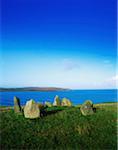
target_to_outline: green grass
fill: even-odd
[[[0,106],[0,108],[6,108],[8,106]]]
[[[78,107],[57,107],[47,108],[44,116],[38,119],[32,120],[26,119],[21,115],[16,115],[13,110],[0,113],[1,122],[0,123],[1,145],[1,149],[6,150],[15,149],[44,150],[99,150],[116,150],[117,140],[116,142],[117,129],[116,131],[117,112],[116,103],[115,105],[101,106],[103,105],[96,106],[97,110],[95,114],[91,116],[82,116]]]

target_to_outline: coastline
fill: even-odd
[[[43,92],[44,91],[45,92],[52,91],[50,92],[55,91],[63,91],[72,90],[70,89],[63,88],[51,87],[23,87],[19,88],[0,88],[0,92],[16,92],[14,91],[19,92],[26,92],[24,91],[28,92],[29,90],[29,92],[34,91],[38,92],[36,91],[41,92],[39,91]]]

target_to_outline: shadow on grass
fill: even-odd
[[[96,114],[96,109],[97,108],[93,107],[93,110]]]
[[[56,107],[50,110],[46,109],[41,110],[41,116],[44,117],[50,115],[52,115],[64,110],[64,107],[63,109],[61,108]]]
[[[43,116],[46,116],[56,114],[58,112],[63,111],[61,110],[53,110],[51,111],[45,111],[41,112]]]

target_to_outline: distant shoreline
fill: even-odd
[[[25,92],[32,91],[39,91],[43,92],[44,90],[44,92],[53,91],[66,91],[71,89],[62,88],[52,87],[24,87],[22,88],[0,88],[0,92],[22,92],[27,91]]]
[[[53,92],[58,91],[72,91],[81,90],[79,91],[88,90],[88,91],[95,90],[116,90],[117,92],[118,89],[74,89],[64,88],[50,87],[27,87],[13,88],[2,88],[1,86],[0,91],[1,92],[32,92],[30,91],[35,92],[51,92],[55,91]]]

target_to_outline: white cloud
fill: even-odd
[[[116,87],[117,89],[118,85],[118,75],[114,76],[111,76],[113,77],[107,78],[104,82],[105,84],[112,87]]]
[[[105,81],[117,81],[118,79],[118,75],[114,76],[110,78],[109,78]]]
[[[116,81],[118,80],[118,75],[114,76],[111,78],[111,80]]]

